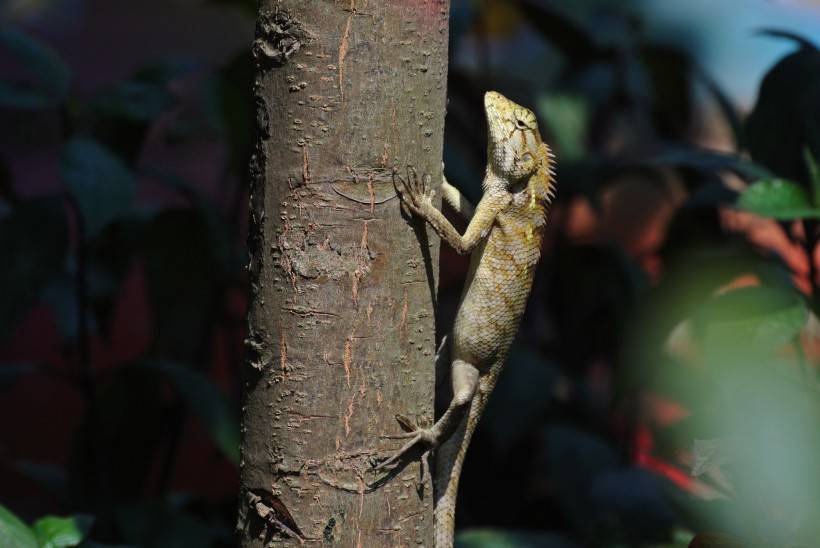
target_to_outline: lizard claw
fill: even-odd
[[[432,201],[436,191],[426,189],[430,186],[430,175],[425,175],[420,177],[413,166],[408,165],[406,169],[406,180],[398,175],[398,169],[394,167],[392,173],[394,186],[401,199],[403,205],[415,216],[425,217],[427,209],[432,207]]]
[[[379,471],[390,467],[396,463],[419,445],[425,446],[425,450],[422,456],[422,467],[427,466],[428,470],[426,472],[429,476],[429,466],[427,459],[431,450],[435,445],[436,436],[432,429],[422,428],[413,425],[408,418],[401,415],[396,415],[396,419],[400,426],[404,432],[400,434],[382,437],[389,439],[410,439],[407,443],[390,457],[375,466],[374,470]]]

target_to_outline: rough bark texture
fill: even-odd
[[[403,218],[391,180],[391,168],[408,164],[440,181],[446,88],[448,0],[271,0],[261,2],[254,52],[258,65],[255,95],[259,139],[252,162],[251,226],[249,235],[251,296],[242,432],[241,491],[239,525],[242,546],[299,545],[298,535],[308,542],[364,547],[432,545],[432,489],[428,483],[419,497],[419,464],[411,464],[383,486],[372,489],[371,459],[401,445],[380,437],[399,432],[394,416],[399,413],[431,423],[433,416],[434,352],[434,314],[438,243],[420,223]]]

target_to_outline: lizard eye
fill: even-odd
[[[528,127],[525,122],[520,119],[516,119],[516,126],[521,129],[524,129]]]

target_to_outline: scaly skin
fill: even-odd
[[[445,179],[442,185],[443,197],[470,222],[462,236],[432,203],[433,192],[411,171],[407,180],[396,185],[402,202],[413,215],[423,218],[458,253],[472,253],[468,277],[452,331],[448,338],[454,396],[447,410],[431,428],[413,429],[403,417],[399,419],[406,433],[398,437],[411,439],[406,445],[378,468],[389,466],[418,446],[424,448],[423,463],[429,451],[435,449],[436,471],[434,480],[436,548],[452,548],[455,506],[459,476],[470,439],[503,365],[523,314],[539,258],[548,207],[554,193],[553,158],[549,148],[541,139],[533,112],[507,99],[495,91],[485,94],[485,108],[488,127],[488,162],[483,182],[484,194],[475,210]]]

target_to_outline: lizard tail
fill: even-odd
[[[477,392],[470,405],[469,413],[463,418],[456,431],[440,446],[436,450],[435,460],[436,466],[434,484],[435,508],[435,521],[434,526],[435,548],[452,548],[454,541],[455,509],[459,478],[468,446],[486,401],[482,394]]]

